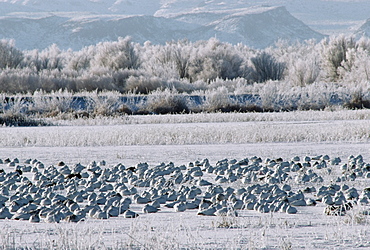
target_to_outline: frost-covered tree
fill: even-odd
[[[148,42],[144,44],[144,46],[142,55],[143,59],[143,68],[150,74],[157,77],[169,79],[180,79],[189,78],[189,68],[191,53],[193,47],[192,43],[185,40],[176,41],[168,42],[164,45],[152,45]]]
[[[320,75],[321,71],[321,62],[322,58],[320,49],[315,40],[309,40],[302,43],[298,42],[294,44],[280,42],[277,48],[270,52],[284,62],[286,62],[287,67],[284,74],[284,78],[288,81],[297,86],[304,86],[308,84],[311,84],[319,80]]]
[[[28,67],[33,69],[37,72],[39,72],[43,70],[62,70],[64,67],[65,60],[65,56],[63,53],[56,44],[53,44],[41,51],[37,50],[28,51],[25,56],[25,67]]]
[[[243,64],[243,59],[234,46],[230,44],[221,42],[214,38],[212,38],[206,41],[195,43],[195,48],[192,55],[191,62],[189,69],[189,76],[192,81],[200,80],[209,81],[219,78],[224,79],[233,79],[241,76],[241,68]]]
[[[11,68],[16,68],[19,66],[23,59],[23,52],[14,47],[16,46],[13,44],[15,44],[14,40],[0,40],[0,69]]]
[[[88,46],[83,48],[79,51],[71,51],[69,54],[66,67],[67,68],[71,70],[78,71],[88,70],[90,67],[90,63],[96,52],[95,50],[95,46]]]
[[[324,58],[323,65],[326,71],[328,79],[332,81],[338,81],[342,76],[341,71],[347,70],[351,67],[347,52],[351,49],[355,49],[357,47],[354,37],[348,37],[341,35],[342,36],[333,37],[328,40],[323,41],[323,47]]]
[[[188,70],[190,61],[191,51],[191,46],[192,44],[185,40],[183,41],[179,41],[175,43],[170,43],[169,45],[171,48],[171,57],[173,61],[180,79],[185,78],[189,78],[189,74]]]
[[[130,37],[123,38],[119,36],[118,41],[108,42],[104,42],[97,44],[96,49],[96,53],[92,61],[92,67],[101,67],[106,68],[111,70],[128,69],[137,69],[140,65],[140,59],[136,49],[135,48],[135,44],[132,42]]]
[[[358,48],[357,50],[351,49],[347,51],[347,62],[339,70],[340,75],[342,76],[343,82],[348,83],[359,83],[365,81],[370,81],[370,51],[366,50],[362,48]]]

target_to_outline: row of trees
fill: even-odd
[[[301,43],[291,44],[281,41],[274,46],[261,50],[254,50],[242,44],[234,45],[223,43],[213,38],[206,41],[191,42],[183,40],[169,42],[164,45],[155,45],[147,42],[142,45],[134,42],[128,37],[109,42],[104,42],[75,51],[70,50],[62,51],[55,44],[43,50],[21,51],[15,47],[14,41],[0,40],[0,91],[9,93],[30,92],[40,89],[47,91],[54,91],[60,89],[66,89],[71,91],[92,90],[115,90],[121,92],[133,92],[148,93],[157,89],[171,88],[179,91],[188,92],[200,89],[207,89],[208,85],[215,81],[225,80],[225,84],[234,79],[244,79],[244,84],[261,83],[270,80],[282,80],[289,81],[293,85],[302,86],[316,82],[337,82],[343,84],[370,81],[370,39],[363,38],[359,40],[344,35],[326,39],[320,42],[308,41]]]

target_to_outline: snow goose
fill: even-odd
[[[134,199],[135,203],[140,204],[146,204],[150,202],[150,199],[149,199],[145,197],[139,196],[141,195],[136,194],[135,196],[134,194]]]
[[[64,218],[65,221],[68,222],[76,223],[80,221],[84,220],[84,216],[80,215],[72,214],[73,215],[69,215]]]
[[[155,200],[153,202],[152,201],[150,205],[157,208],[157,209],[160,208],[160,204],[159,201]]]
[[[45,218],[44,221],[48,223],[59,223],[61,219],[61,215],[60,217],[59,212],[51,211],[53,212],[48,213]]]
[[[167,196],[165,195],[161,195],[157,197],[153,197],[149,198],[153,201],[156,201],[160,203],[158,204],[165,204],[167,201]]]
[[[89,216],[93,218],[95,214],[96,213],[101,211],[100,207],[97,205],[87,205],[84,209],[84,210]]]
[[[269,205],[266,203],[261,203],[260,205],[256,207],[255,205],[255,210],[261,213],[269,213],[270,211]]]
[[[18,213],[18,212],[14,214],[11,218],[15,220],[29,220],[31,215],[32,214],[24,213]]]
[[[0,195],[9,196],[9,190],[7,186],[3,186],[0,190]]]
[[[345,198],[348,200],[351,200],[359,198],[359,194],[356,188],[351,188],[347,190],[346,190],[345,194]]]
[[[73,199],[73,201],[77,203],[81,203],[84,202],[84,199],[82,194],[80,193],[78,193]]]
[[[96,209],[90,210],[89,214],[90,216],[91,217],[95,219],[108,219],[109,217],[109,216],[107,212],[108,211],[105,211],[99,208],[100,209]]]
[[[369,200],[367,196],[363,196],[363,197],[359,199],[359,204],[365,206],[368,204],[369,204]]]
[[[22,207],[21,208],[17,210],[17,212],[13,215],[12,219],[19,220],[29,220],[33,212],[36,210],[37,206],[35,205],[32,206],[30,205]]]
[[[107,213],[109,216],[110,217],[118,217],[121,213],[121,212],[119,207],[112,206],[107,209]]]
[[[194,199],[198,194],[198,192],[197,191],[193,189],[194,190],[188,190],[190,191],[186,192],[186,198],[189,199]]]
[[[294,207],[290,205],[288,205],[288,207],[286,209],[286,213],[291,214],[296,214],[297,213],[297,209]]]
[[[35,213],[31,215],[29,219],[29,222],[34,223],[39,223],[40,221],[40,217],[38,213]]]
[[[199,179],[196,184],[199,186],[211,186],[212,184],[212,183],[208,181],[203,179]]]
[[[147,204],[143,207],[142,211],[145,213],[155,213],[159,211],[159,209],[151,205]]]
[[[52,212],[54,208],[46,207],[41,207],[39,211],[39,215],[41,219],[42,218],[45,219],[48,213]]]
[[[240,210],[244,208],[244,202],[241,200],[238,199],[234,201],[232,205],[232,206],[234,210]]]
[[[100,193],[97,197],[95,201],[97,205],[104,205],[107,201],[107,199],[105,195],[103,194],[105,193]]]
[[[7,207],[3,207],[1,208],[0,209],[0,219],[9,219],[13,217],[13,213],[12,215]]]
[[[216,217],[217,216],[226,216],[229,210],[227,207],[223,207],[219,209],[215,212]]]
[[[186,208],[189,209],[199,209],[199,208],[201,201],[200,199],[196,198],[195,199],[191,201],[187,201],[186,204]]]
[[[202,209],[198,210],[198,211],[197,215],[208,216],[215,216],[215,212],[217,211],[215,207],[212,206],[206,209]]]
[[[78,173],[82,174],[81,173],[86,167],[80,164],[80,163],[76,163],[78,164],[75,164],[72,170],[73,173]]]
[[[31,172],[32,168],[31,166],[22,166],[21,170],[26,173],[27,173]]]
[[[187,208],[187,206],[185,202],[181,202],[174,204],[174,205],[173,207],[176,212],[184,212]]]
[[[333,196],[327,195],[323,197],[322,198],[322,203],[326,204],[327,205],[333,205],[334,203],[332,197]]]
[[[50,206],[52,202],[51,201],[50,199],[46,197],[47,198],[42,199],[40,203],[41,206]]]
[[[99,192],[105,192],[110,191],[114,189],[112,185],[113,184],[102,184],[102,185],[99,190]]]
[[[10,167],[15,167],[16,165],[16,163],[12,161],[8,163],[7,166]]]
[[[346,199],[344,195],[341,191],[340,191],[336,193],[334,197],[334,205],[341,205],[345,203],[346,201]]]
[[[245,208],[248,210],[254,210],[254,208],[256,204],[256,202],[254,201],[247,201],[246,204]]]
[[[130,210],[126,210],[123,215],[125,219],[126,218],[136,218],[140,215],[136,213],[135,212]]]
[[[129,204],[125,203],[121,203],[121,205],[120,203],[118,207],[119,211],[119,214],[123,214],[125,211],[129,210]]]
[[[174,208],[175,205],[181,202],[179,201],[172,201],[174,202],[169,202],[164,205],[165,207],[170,208]]]
[[[68,207],[70,210],[72,212],[80,210],[80,206],[76,203],[75,202],[71,203]]]
[[[308,198],[306,200],[306,205],[309,206],[316,206],[317,203],[314,199]]]

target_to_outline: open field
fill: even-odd
[[[313,169],[318,175],[323,177],[323,182],[314,182],[296,183],[295,178],[300,172],[288,172],[292,178],[275,185],[289,184],[295,194],[307,187],[315,187],[317,191],[323,185],[330,186],[338,176],[342,176],[342,164],[346,163],[350,155],[362,155],[365,163],[370,161],[370,126],[368,110],[352,111],[313,111],[282,113],[218,114],[171,115],[157,116],[126,116],[122,118],[81,119],[70,121],[50,120],[62,126],[29,128],[11,127],[0,128],[1,160],[18,158],[22,162],[27,159],[36,159],[48,166],[63,161],[69,166],[79,163],[86,166],[93,161],[106,161],[106,168],[111,168],[120,162],[127,167],[146,161],[152,169],[163,162],[167,164],[172,161],[176,167],[207,158],[211,166],[216,166],[218,161],[225,159],[241,160],[255,156],[261,157],[263,166],[267,158],[274,159],[282,157],[285,161],[289,161],[295,156],[299,156],[302,161],[305,156],[329,155],[331,159],[339,156],[343,162],[338,165],[330,165],[323,169]],[[180,213],[161,205],[161,209],[158,213],[149,214],[141,212],[144,205],[133,202],[129,208],[141,215],[134,219],[126,219],[121,216],[104,220],[88,218],[75,224],[63,221],[59,223],[31,223],[27,221],[1,220],[0,249],[10,249],[24,247],[39,249],[48,249],[52,247],[59,249],[176,249],[184,248],[221,249],[296,249],[300,248],[339,249],[370,248],[368,228],[370,218],[361,213],[369,209],[367,205],[357,205],[343,216],[327,216],[323,212],[326,205],[319,201],[316,206],[297,207],[297,215],[280,212],[261,213],[253,210],[238,210],[239,216],[198,216],[196,210],[190,210]],[[219,184],[214,180],[216,175],[204,172],[203,178],[223,187],[231,187],[236,190],[259,183],[263,185],[263,180],[245,185],[240,178],[236,182]],[[354,180],[345,180],[337,183],[341,188],[344,184],[356,188],[361,195],[368,182],[364,175]],[[317,198],[317,193],[305,193],[305,198]],[[3,165],[4,170],[11,171],[10,167]],[[138,188],[140,193],[150,188]],[[181,185],[192,187],[191,183]],[[174,187],[179,190],[181,184]]]

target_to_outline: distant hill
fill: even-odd
[[[358,37],[365,36],[370,37],[370,18],[356,31],[355,35]],[[369,14],[370,16],[370,13]]]
[[[119,37],[131,36],[133,41],[142,43],[146,41],[162,44],[170,40],[187,39],[191,41],[202,40],[207,40],[212,37],[216,37],[221,41],[234,44],[243,43],[255,48],[263,48],[272,44],[279,39],[283,39],[291,41],[311,39],[323,39],[323,35],[314,31],[302,22],[294,17],[283,7],[252,7],[243,9],[212,11],[206,11],[194,14],[186,13],[175,15],[169,18],[146,15],[129,15],[101,14],[97,15],[93,14],[76,15],[62,12],[52,13],[43,12],[39,13],[29,13],[23,17],[16,15],[7,15],[0,18],[0,38],[15,39],[17,47],[23,49],[42,49],[54,43],[63,49],[71,48],[75,50],[103,41],[115,40]]]

